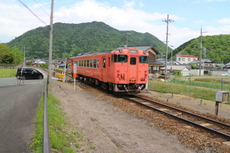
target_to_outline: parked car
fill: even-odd
[[[23,67],[19,68],[18,69],[16,75],[17,78],[19,79],[21,76],[24,80],[27,79],[43,79],[43,74],[37,70],[33,68]]]

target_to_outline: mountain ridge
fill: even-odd
[[[53,58],[66,58],[70,53],[73,57],[80,53],[89,52],[98,52],[116,49],[116,48],[126,45],[127,41],[129,46],[148,45],[152,45],[159,52],[165,52],[165,44],[156,37],[147,32],[146,33],[142,33],[131,30],[132,31],[124,31],[118,30],[102,22],[93,21],[93,22],[82,23],[78,24],[68,23],[55,23],[53,26]],[[8,43],[9,47],[17,46],[19,49],[25,46],[26,50],[26,57],[31,58],[41,58],[48,57],[49,43],[49,32],[50,26],[40,27],[28,31]]]

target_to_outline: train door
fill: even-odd
[[[105,83],[107,76],[107,71],[106,73],[107,67],[106,56],[103,56],[102,59],[102,81],[104,81]]]
[[[138,56],[133,56],[135,55],[131,56],[130,57],[128,71],[128,78],[130,83],[135,83],[137,81],[137,77],[138,69],[137,68]]]

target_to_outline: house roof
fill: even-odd
[[[129,46],[125,47],[127,46],[117,48],[117,49],[130,48],[136,48],[141,50],[146,51],[150,49],[154,50],[156,53],[157,54],[159,54],[159,50],[158,52],[152,45],[145,45],[141,46]]]
[[[162,66],[165,64],[159,61],[149,61],[149,64]]]
[[[210,59],[201,59],[202,64],[203,63],[216,63]],[[192,63],[199,63],[200,61],[201,60],[197,60],[195,61],[190,62]]]
[[[198,56],[190,55],[179,55],[177,56],[184,57],[197,58],[198,58]]]
[[[170,69],[174,70],[178,70],[189,69],[185,66],[177,66],[173,65],[175,66],[169,66],[168,64],[167,69],[167,70],[171,70]],[[164,69],[165,69],[165,67],[161,68]]]

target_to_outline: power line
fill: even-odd
[[[44,13],[49,16],[49,15],[42,7],[36,0],[33,1],[39,6],[41,10],[43,10]]]
[[[47,25],[44,21],[37,16],[29,7],[20,0],[18,1],[25,7],[36,17],[42,22],[46,25]]]

